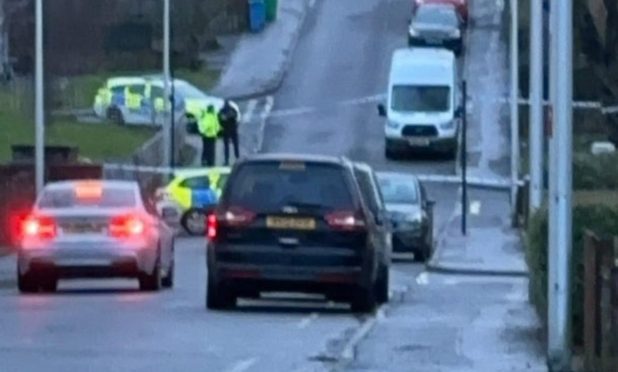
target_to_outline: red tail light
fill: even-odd
[[[325,217],[326,222],[332,227],[336,229],[345,230],[354,230],[366,227],[365,226],[365,222],[360,214],[352,211],[338,211],[327,214]]]
[[[256,216],[255,213],[239,207],[232,207],[227,209],[219,218],[223,222],[229,226],[244,226],[249,224],[253,222]]]
[[[217,234],[217,220],[216,215],[212,214],[209,214],[207,218],[207,237],[212,240],[216,238]]]
[[[214,214],[209,214],[207,218],[207,224],[206,226],[208,239],[212,240],[216,238],[218,234],[218,227],[220,223],[226,226],[236,227],[249,225],[255,220],[256,214],[243,208],[237,207],[231,207],[224,211]]]
[[[138,216],[134,215],[123,215],[112,218],[109,225],[109,232],[111,236],[118,238],[128,238],[133,237],[140,236],[144,234],[146,230],[146,223],[143,219]]]
[[[53,218],[49,217],[31,215],[22,220],[20,229],[21,237],[28,238],[49,239],[53,239],[56,235],[56,224]]]

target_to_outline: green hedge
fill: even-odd
[[[590,229],[600,236],[613,235],[618,231],[618,206],[614,205],[590,204],[578,205],[577,200],[573,209],[573,245],[571,306],[572,312],[572,332],[574,345],[582,345],[583,337],[583,240],[585,230]],[[526,243],[527,247],[526,257],[530,270],[530,297],[542,319],[546,322],[547,300],[547,240],[548,234],[547,209],[542,209],[530,218],[528,227]]]
[[[614,154],[605,154],[596,156],[586,153],[575,153],[573,159],[573,189],[578,190],[616,189],[618,189],[618,155]]]

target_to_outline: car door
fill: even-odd
[[[424,225],[428,244],[433,240],[433,231],[434,225],[433,221],[434,217],[433,205],[429,201],[429,197],[425,188],[423,184],[419,181],[419,193],[422,210],[426,213],[427,217],[425,227]]]
[[[160,238],[160,246],[161,250],[160,254],[161,264],[166,270],[171,266],[173,259],[173,231],[163,220],[158,213],[155,205],[150,198],[149,198],[141,191],[141,197],[144,208],[156,221],[156,227],[158,230]]]
[[[378,185],[375,181],[375,177],[371,169],[367,166],[362,166],[356,165],[354,168],[355,175],[364,198],[372,215],[374,224],[376,228],[375,239],[378,256],[382,264],[388,264],[390,256],[388,252],[389,242],[388,244],[389,234],[385,213]]]

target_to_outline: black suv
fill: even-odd
[[[208,218],[207,228],[209,241],[207,258],[208,274],[206,306],[211,309],[221,309],[235,307],[237,297],[259,298],[260,292],[271,291],[300,292],[324,294],[328,299],[350,303],[354,312],[373,312],[377,304],[387,302],[390,255],[388,224],[375,174],[368,166],[351,162],[345,158],[308,155],[267,154],[254,156],[237,162],[233,168],[216,209]]]

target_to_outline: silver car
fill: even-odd
[[[422,4],[416,11],[410,23],[408,31],[408,44],[412,47],[441,47],[452,51],[457,56],[461,55],[463,48],[463,22],[454,6],[447,4]]]
[[[386,172],[378,172],[377,177],[391,223],[393,229],[392,234],[392,242],[393,252],[400,253],[413,253],[416,261],[424,262],[430,258],[433,252],[433,209],[435,202],[429,199],[424,187],[414,175]]]
[[[37,199],[30,213],[20,221],[18,261],[18,287],[21,292],[56,291],[58,279],[83,278],[111,278],[115,277],[138,278],[141,291],[154,291],[173,286],[174,272],[174,232],[157,216],[156,211],[149,200],[144,198],[137,183],[126,181],[79,180],[48,183]]]

